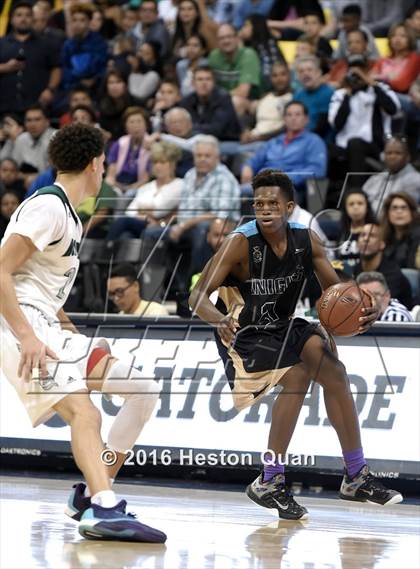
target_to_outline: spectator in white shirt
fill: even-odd
[[[176,213],[181,196],[182,186],[182,179],[175,177],[176,164],[182,153],[180,149],[172,144],[162,141],[153,144],[151,148],[151,157],[154,180],[141,186],[123,216],[115,220],[111,226],[107,236],[109,240],[114,241],[123,237],[130,238],[139,238],[146,227],[166,227]]]

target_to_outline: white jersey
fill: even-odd
[[[37,249],[30,259],[25,262],[13,276],[17,299],[20,304],[28,304],[36,307],[48,315],[54,317],[64,304],[73,285],[79,266],[78,252],[82,236],[82,225],[77,215],[66,196],[64,188],[59,184],[55,184],[47,188],[43,188],[24,201],[13,214],[8,225],[0,246],[5,244],[12,234],[17,234],[29,237]]]

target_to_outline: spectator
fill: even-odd
[[[193,35],[199,34],[205,38],[208,48],[212,49],[216,47],[216,40],[217,24],[209,18],[203,0],[196,2],[196,0],[180,0],[178,7],[178,11],[172,45],[172,54],[175,58],[180,59],[186,57],[186,41]]]
[[[132,188],[137,188],[146,183],[149,179],[149,153],[144,146],[144,139],[147,129],[147,117],[145,111],[139,107],[128,107],[123,116],[125,127],[127,134],[121,137],[112,145],[108,155],[108,168],[106,180],[108,184],[119,189],[124,192]]]
[[[21,200],[18,194],[11,190],[7,190],[0,193],[0,240],[2,239],[5,232],[8,224],[12,215],[19,205]]]
[[[44,38],[49,41],[53,49],[60,51],[63,44],[66,38],[65,33],[61,30],[49,26],[50,12],[40,7],[41,2],[36,2],[33,6],[33,18],[32,27],[34,32],[39,36]],[[48,4],[46,1],[42,4]]]
[[[194,146],[194,167],[184,177],[176,224],[171,227],[169,233],[169,239],[177,252],[179,248],[186,249],[191,252],[191,258],[197,261],[205,240],[209,222],[216,217],[232,219],[237,222],[240,216],[240,191],[239,186],[235,178],[228,168],[220,163],[220,154],[218,140],[210,135],[200,135],[197,139]],[[191,268],[187,265],[177,273],[178,280],[177,284],[178,290],[185,292],[188,288],[188,277],[191,273]]]
[[[420,216],[417,211],[416,202],[407,194],[403,192],[390,194],[386,199],[381,214],[381,224],[383,233],[383,237],[386,247],[384,253],[386,258],[395,262],[402,268],[410,268],[420,270]]]
[[[90,92],[94,92],[97,86],[99,80],[103,77],[106,66],[108,49],[105,40],[96,32],[90,31],[90,24],[93,12],[89,4],[76,4],[70,7],[71,21],[72,37],[67,39],[64,44],[61,55],[63,72],[62,89],[66,92],[73,88],[79,83],[88,88]]]
[[[235,29],[230,25],[226,24],[222,24],[219,29],[217,35],[219,47],[211,52],[209,58],[209,65],[214,69],[216,76],[216,81],[219,86],[230,92],[232,100],[238,115],[242,115],[249,109],[249,99],[258,97],[261,85],[261,67],[258,55],[254,49],[246,47],[240,47],[240,39]]]
[[[155,42],[159,47],[159,55],[162,59],[167,57],[169,55],[170,45],[170,38],[169,33],[165,26],[163,21],[159,17],[157,3],[155,0],[143,0],[139,8],[139,20],[134,28],[133,33],[137,41],[137,47],[138,47],[145,42]]]
[[[126,79],[132,71],[134,66],[138,63],[136,57],[136,42],[132,37],[121,35],[119,35],[112,44],[112,46],[107,65],[107,69],[119,71]]]
[[[165,306],[153,301],[147,301],[141,298],[140,285],[138,279],[137,273],[132,264],[128,263],[121,263],[112,270],[111,276],[108,280],[107,285],[108,296],[119,310],[119,314],[123,314],[135,316],[146,317],[167,316],[169,313]]]
[[[372,72],[378,79],[385,82],[395,91],[401,93],[407,93],[411,85],[420,72],[420,55],[415,51],[416,47],[414,36],[406,25],[402,23],[393,25],[390,29],[388,35],[388,39],[391,56],[379,58],[373,67]]]
[[[348,46],[348,33],[357,30],[362,30],[365,34],[367,38],[367,54],[368,59],[377,59],[379,55],[373,35],[367,26],[362,24],[362,10],[358,4],[349,4],[343,8],[340,19],[341,25],[341,30],[338,35],[338,47],[334,53],[333,56],[335,60],[346,59],[350,54]]]
[[[213,20],[219,24],[226,23],[232,24],[234,11],[236,4],[236,0],[206,0],[206,7],[209,17]]]
[[[25,193],[25,189],[22,178],[21,179],[17,163],[11,158],[3,158],[0,162],[0,189],[3,191],[11,191],[17,194],[20,201],[23,201]]]
[[[362,272],[376,271],[382,273],[389,287],[392,298],[396,298],[411,310],[412,304],[412,293],[410,283],[403,274],[398,264],[394,261],[387,259],[384,254],[385,247],[385,243],[382,236],[380,226],[375,223],[365,225],[359,235],[358,243],[360,254],[360,262],[355,265],[354,272],[356,277]]]
[[[280,61],[285,62],[284,57],[278,45],[278,41],[272,36],[265,19],[263,15],[253,14],[248,17],[239,32],[239,36],[243,41],[245,46],[253,49],[258,54],[261,65],[261,71],[264,82],[264,87],[269,89],[272,65],[276,62]]]
[[[0,114],[12,112],[22,113],[29,107],[37,102],[44,105],[50,105],[61,78],[61,72],[57,52],[47,38],[35,36],[32,27],[33,19],[31,2],[18,2],[11,10],[11,33],[0,39]]]
[[[159,132],[162,127],[162,121],[167,111],[178,105],[181,98],[179,87],[176,83],[169,81],[163,81],[160,86],[156,94],[156,97],[152,112],[151,121],[154,132]]]
[[[253,176],[262,170],[271,168],[283,170],[291,179],[298,194],[298,202],[304,203],[305,182],[309,177],[325,177],[327,161],[327,151],[325,143],[319,136],[307,130],[307,126],[309,121],[308,112],[304,104],[297,101],[291,101],[285,107],[284,121],[286,126],[286,132],[264,143],[253,158],[242,168],[241,180],[242,184],[250,184]],[[243,188],[243,194],[248,195],[247,188]]]
[[[302,88],[302,86],[298,79],[296,69],[297,62],[303,57],[311,56],[315,56],[316,50],[316,46],[311,38],[310,38],[305,34],[299,36],[295,43],[296,49],[294,58],[292,62],[289,67],[291,76],[290,83],[292,92],[295,92]]]
[[[230,140],[239,140],[241,128],[233,106],[231,96],[220,88],[216,87],[214,73],[212,69],[206,66],[197,68],[194,72],[193,82],[194,92],[181,100],[179,105],[184,108],[190,113],[193,123],[193,134],[211,134],[221,141]]]
[[[324,16],[322,8],[318,0],[286,0],[288,1],[274,2],[269,15],[268,23],[269,27],[280,35],[282,40],[296,40],[300,34],[304,31],[304,16],[308,11],[317,13],[324,23]]]
[[[1,145],[0,154],[0,160],[12,156],[16,138],[24,131],[23,122],[20,116],[14,113],[8,113],[3,118],[2,126],[0,130]]]
[[[368,62],[359,56],[353,56],[349,61],[349,74],[345,83],[345,87],[336,91],[331,100],[329,110],[329,122],[336,132],[335,143],[331,148],[330,155],[332,163],[338,170],[331,176],[337,180],[341,180],[344,172],[366,172],[368,168],[365,160],[368,156],[378,159],[383,147],[383,141],[386,135],[390,133],[391,119],[398,111],[400,107],[396,94],[384,83],[376,82],[369,71]],[[358,176],[352,175],[350,182],[354,185],[363,183],[365,176]]]
[[[328,122],[328,114],[329,104],[334,91],[332,87],[322,82],[322,73],[319,59],[313,56],[308,56],[300,59],[296,63],[296,68],[298,79],[302,86],[294,95],[294,100],[303,102],[308,110],[309,116],[309,120],[308,129],[325,138],[329,134],[330,130]]]
[[[370,0],[359,0],[359,4],[361,5],[363,12],[365,24],[376,37],[385,37],[389,28],[396,22],[402,21],[404,16],[404,7],[412,0],[386,0],[386,2],[373,2]]]
[[[408,27],[414,35],[416,43],[416,51],[419,52],[420,50],[420,6],[415,5],[407,12],[407,16],[405,22]]]
[[[164,227],[170,223],[178,208],[182,187],[182,180],[175,176],[176,163],[181,158],[181,150],[172,144],[163,141],[152,144],[150,155],[154,179],[139,188],[133,200],[129,205],[124,216],[119,218],[114,221],[108,233],[107,239],[114,241],[123,237],[138,238],[147,227],[152,228],[157,226]]]
[[[368,61],[369,69],[372,69],[374,65],[374,61],[368,58],[368,37],[363,30],[358,29],[348,32],[347,36],[348,46],[348,54],[346,58],[337,60],[332,67],[329,73],[325,76],[325,80],[334,88],[339,88],[343,86],[343,83],[349,71],[349,61],[356,58],[356,56],[362,57]]]
[[[389,322],[411,322],[414,320],[408,309],[395,298],[391,298],[391,294],[386,279],[380,272],[374,271],[363,272],[357,277],[357,281],[361,289],[371,294],[375,299],[379,311],[378,320]]]
[[[107,41],[112,40],[115,36],[118,30],[116,22],[120,20],[121,14],[119,10],[114,16],[110,13],[112,9],[112,2],[110,3],[104,2],[105,6],[103,7],[96,4],[93,13],[90,26],[90,30],[99,34]]]
[[[175,23],[178,11],[178,0],[159,0],[158,5],[159,16],[164,22],[166,27],[172,36],[175,28]]]
[[[50,127],[50,122],[45,110],[41,105],[35,104],[28,108],[25,113],[25,125],[26,131],[19,135],[16,140],[12,156],[20,168],[25,164],[30,165],[40,173],[48,167],[48,146],[50,141],[56,130]]]
[[[87,88],[78,86],[71,90],[69,96],[69,110],[61,115],[59,122],[59,127],[61,128],[67,124],[71,124],[71,112],[73,108],[80,105],[91,106],[93,105],[93,101],[91,97]]]
[[[336,256],[339,260],[344,261],[352,268],[355,266],[359,259],[359,250],[358,241],[359,235],[366,224],[375,223],[376,219],[366,195],[361,189],[351,189],[344,195],[341,208],[342,212],[339,239],[339,246],[336,252]]]
[[[193,163],[192,150],[195,137],[192,136],[192,119],[190,113],[185,109],[178,107],[174,107],[165,114],[164,122],[166,133],[162,133],[160,136],[161,139],[176,145],[182,150],[182,155],[177,163],[176,170],[176,177],[183,178],[188,171],[193,167]]]
[[[136,106],[138,100],[129,93],[126,79],[118,70],[111,70],[107,72],[104,82],[102,94],[99,100],[99,122],[101,127],[105,130],[112,141],[114,141],[121,137],[125,133],[124,124],[124,114],[128,107]]]
[[[303,19],[303,28],[306,36],[312,40],[316,48],[315,55],[320,59],[322,72],[326,73],[329,69],[333,51],[329,42],[326,38],[321,35],[322,30],[325,24],[324,19],[317,11],[307,11]]]
[[[292,213],[287,220],[290,222],[294,222],[309,228],[316,233],[321,240],[324,245],[327,245],[328,240],[320,225],[317,220],[315,216],[305,209],[299,206],[296,202]]]
[[[378,214],[384,201],[389,195],[403,191],[410,195],[416,203],[420,204],[420,173],[409,163],[409,156],[408,147],[405,139],[397,136],[393,136],[387,140],[384,150],[384,156],[385,170],[370,177],[363,186],[363,190],[367,195],[372,206],[373,211]]]
[[[247,21],[251,21],[251,18],[256,15],[260,17],[262,21],[266,22],[269,13],[272,7],[274,0],[244,0],[236,3],[233,16],[233,26],[239,31]]]
[[[197,68],[207,64],[207,58],[203,56],[207,53],[207,45],[205,39],[199,34],[193,35],[186,40],[186,57],[178,61],[176,65],[176,70],[178,82],[183,97],[189,95],[194,91],[193,82],[193,73]]]
[[[284,127],[284,117],[285,105],[292,100],[292,94],[290,91],[290,74],[287,64],[279,61],[274,63],[271,70],[271,80],[272,90],[256,103],[256,122],[255,127],[244,131],[241,136],[241,142],[245,144],[254,142],[267,140],[279,134]]]
[[[122,14],[119,26],[120,33],[114,38],[114,42],[123,37],[131,39],[135,42],[137,42],[135,31],[139,18],[139,14],[137,8],[126,4],[122,9]]]
[[[133,69],[128,78],[128,88],[131,95],[135,97],[140,101],[144,103],[156,93],[160,83],[161,63],[159,57],[158,44],[151,41],[142,43],[137,52],[136,57],[132,58],[133,64]]]

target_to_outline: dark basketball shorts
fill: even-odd
[[[327,340],[332,340],[320,325],[310,323],[302,318],[295,318],[279,326],[263,327],[249,326],[238,331],[233,345],[227,348],[221,340],[219,334],[215,330],[215,338],[219,353],[225,367],[225,372],[231,389],[235,407],[239,410],[251,405],[267,394],[281,379],[290,368],[301,362],[300,354],[307,340],[313,335],[317,335]]]

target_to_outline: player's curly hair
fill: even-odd
[[[104,151],[104,139],[102,133],[98,128],[81,124],[67,125],[61,129],[55,134],[50,142],[48,150],[49,159],[51,164],[58,172],[67,173],[78,173],[83,171],[93,159],[100,156]]]
[[[280,170],[274,169],[265,169],[258,173],[252,180],[252,188],[254,193],[258,188],[266,186],[267,187],[279,187],[288,201],[294,201],[294,189],[292,181],[285,173]]]

